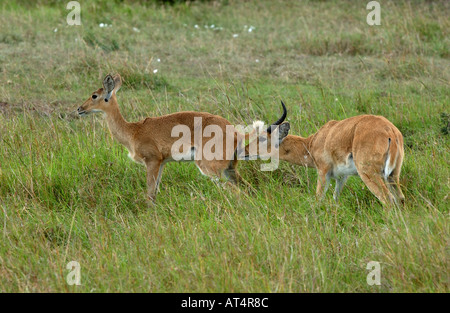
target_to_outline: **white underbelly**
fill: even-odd
[[[333,170],[333,176],[336,177],[349,176],[358,175],[358,173],[354,163],[353,158],[348,158],[347,163],[340,164],[336,166]]]
[[[174,162],[172,161],[179,162],[187,162],[194,161],[195,159],[195,154],[196,150],[193,146],[189,151],[182,153],[172,153],[172,156],[164,161],[165,163],[168,162]]]
[[[194,161],[195,159],[195,148],[191,148],[187,153],[181,153],[175,154],[170,157],[165,159],[163,162],[163,164],[170,162],[186,162]],[[127,150],[129,151],[128,156],[131,160],[137,163],[146,165],[145,164],[144,160],[137,156],[135,152],[131,150]]]

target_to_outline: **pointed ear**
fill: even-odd
[[[115,92],[117,92],[120,88],[122,84],[122,80],[120,75],[118,74],[116,74],[113,78],[115,85],[114,90],[115,88]]]
[[[107,93],[109,93],[113,91],[115,86],[115,82],[113,78],[109,73],[104,79],[103,82],[104,91]]]
[[[109,74],[104,78],[103,82],[104,92],[106,94],[104,98],[106,103],[107,102],[108,102],[112,95],[113,89],[114,91],[115,83],[113,77]]]
[[[281,143],[284,138],[288,135],[290,128],[290,123],[288,122],[284,122],[286,123],[282,123],[279,127],[279,142]]]

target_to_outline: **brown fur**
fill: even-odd
[[[204,158],[194,161],[202,173],[209,176],[224,177],[234,184],[240,183],[241,178],[236,169],[238,161],[233,156],[235,150],[244,138],[249,141],[249,133],[244,137],[235,131],[226,130],[226,126],[231,124],[225,118],[205,112],[180,112],[158,117],[149,117],[142,121],[134,123],[127,122],[120,112],[116,97],[116,93],[122,82],[119,74],[113,78],[108,74],[103,83],[104,87],[97,90],[78,110],[80,115],[101,111],[105,113],[108,127],[114,137],[129,150],[130,156],[134,161],[144,164],[147,170],[147,178],[148,196],[153,202],[157,193],[164,164],[172,159],[171,146],[180,138],[171,136],[172,128],[177,125],[187,125],[191,131],[191,137],[188,143],[191,147],[202,149],[205,144],[210,141],[212,137],[203,137],[201,148],[194,140],[194,117],[202,117],[202,133],[207,125],[218,125],[223,131],[223,154],[228,153],[219,160],[213,160],[209,161]],[[233,137],[233,149],[226,151],[226,135]],[[108,92],[112,92],[111,98],[106,102]],[[110,86],[115,89],[109,91]]]
[[[404,202],[404,196],[400,187],[399,178],[404,155],[402,134],[391,122],[382,116],[366,115],[360,115],[340,121],[329,121],[314,134],[306,138],[290,135],[286,136],[280,145],[279,158],[291,163],[318,169],[317,196],[321,198],[326,191],[330,177],[337,180],[335,195],[336,200],[347,177],[340,177],[336,175],[337,169],[353,161],[356,168],[357,173],[372,193],[384,204]],[[385,178],[384,171],[388,154],[390,156],[388,165],[392,172]]]

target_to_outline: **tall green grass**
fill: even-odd
[[[140,291],[161,292],[448,292],[449,139],[448,135],[449,93],[449,5],[444,1],[382,2],[382,26],[367,26],[365,4],[352,1],[231,1],[197,2],[162,6],[138,2],[82,2],[82,26],[67,26],[65,3],[43,1],[32,7],[11,0],[0,4],[0,18],[6,26],[0,32],[0,291],[39,292],[47,291],[66,292]],[[337,204],[329,193],[320,204],[315,198],[316,172],[284,163],[275,172],[260,172],[260,162],[240,162],[239,171],[255,190],[242,189],[238,194],[201,176],[193,164],[167,164],[156,206],[149,208],[145,200],[145,169],[127,158],[125,149],[112,139],[101,116],[77,117],[74,111],[100,84],[107,72],[122,74],[125,83],[117,95],[124,116],[130,121],[186,110],[206,111],[223,116],[236,124],[247,124],[258,118],[270,123],[280,115],[279,98],[287,103],[292,134],[307,136],[331,119],[337,120],[360,114],[381,114],[391,120],[405,135],[405,160],[400,181],[407,201],[404,209],[384,209],[357,176],[349,180]],[[368,261],[381,263],[381,286],[369,286],[366,281]],[[68,286],[66,264],[77,260],[81,266],[81,286]],[[100,22],[113,25],[100,29]]]

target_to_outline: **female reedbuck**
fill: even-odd
[[[359,175],[371,192],[385,205],[393,203],[397,204],[404,203],[404,196],[400,188],[399,179],[404,154],[402,134],[392,123],[382,116],[366,115],[360,115],[340,121],[329,121],[314,134],[306,138],[287,134],[290,128],[289,123],[284,123],[279,126],[281,136],[286,136],[280,139],[279,159],[304,166],[318,169],[318,178],[316,194],[321,199],[327,190],[331,178],[337,180],[333,199],[337,200],[349,175]]]
[[[128,149],[130,158],[136,162],[144,164],[147,170],[147,180],[148,196],[150,200],[154,201],[160,184],[163,167],[167,162],[183,160],[188,161],[194,161],[202,174],[212,177],[224,177],[234,184],[238,184],[241,180],[236,168],[238,160],[236,156],[236,149],[252,138],[252,133],[243,135],[237,132],[227,119],[204,112],[180,112],[158,117],[150,117],[140,122],[130,123],[125,120],[120,112],[117,101],[116,94],[122,84],[120,75],[113,76],[107,75],[103,82],[103,87],[95,91],[78,109],[78,114],[82,116],[90,113],[101,112],[105,113],[108,127],[113,136]],[[174,131],[175,129],[182,130],[182,126],[189,131],[189,135],[178,139],[179,132]],[[282,118],[277,121],[275,125],[281,124],[287,115],[285,110]],[[208,142],[203,142],[202,138],[208,138]],[[226,137],[232,139],[228,141],[222,139]],[[203,151],[200,158],[195,157]],[[209,150],[204,148],[209,145]],[[213,139],[211,133],[215,133]],[[216,131],[212,130],[213,125]]]

